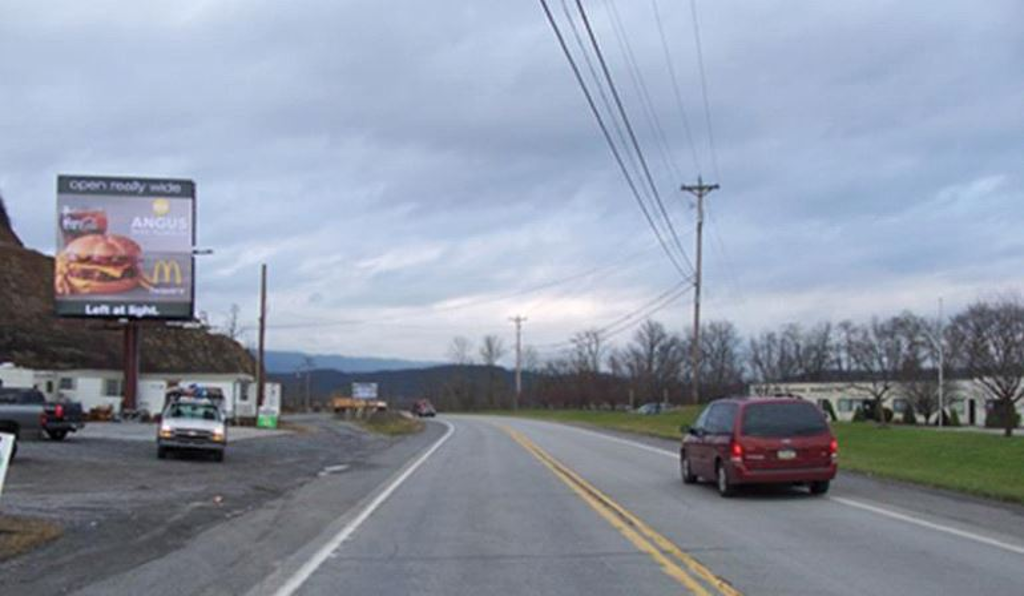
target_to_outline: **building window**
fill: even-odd
[[[845,413],[851,412],[853,409],[853,403],[851,399],[847,398],[840,398],[838,401],[838,411]]]
[[[49,393],[53,393],[54,389],[54,384],[52,380],[48,380],[46,383],[46,393],[51,394]]]
[[[75,389],[75,378],[71,377],[63,377],[59,379],[59,388],[62,390],[68,390],[70,391]]]
[[[902,398],[898,398],[893,401],[893,411],[896,413],[902,413],[906,411],[908,406],[907,400]]]
[[[110,397],[119,397],[123,395],[123,382],[119,379],[104,379],[104,395]]]

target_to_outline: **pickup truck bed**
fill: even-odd
[[[13,434],[20,440],[28,440],[40,438],[45,434],[54,440],[63,440],[69,432],[74,432],[85,426],[81,404],[74,402],[60,402],[52,403],[46,402],[44,395],[36,389],[0,388],[0,431]]]

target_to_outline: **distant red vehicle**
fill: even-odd
[[[838,443],[821,410],[814,404],[796,397],[746,397],[717,400],[705,408],[692,427],[687,428],[680,449],[681,474],[684,483],[691,484],[701,479],[714,480],[721,496],[731,496],[739,484],[806,484],[813,495],[825,494],[837,472]]]
[[[436,417],[436,411],[430,401],[425,399],[420,399],[414,403],[411,410],[414,415],[420,417]]]

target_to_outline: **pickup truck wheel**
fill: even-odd
[[[68,431],[66,430],[47,430],[46,432],[48,436],[51,440],[58,441],[63,441],[67,437]]]
[[[158,447],[157,451],[157,455],[158,459],[166,459],[167,457],[167,450],[163,447]]]

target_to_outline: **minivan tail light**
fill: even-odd
[[[836,438],[832,438],[829,444],[829,454],[833,460],[837,459],[838,455],[838,441]]]
[[[56,404],[54,413],[56,418],[60,419],[64,417],[64,409],[62,404]]]
[[[739,442],[733,441],[730,447],[730,451],[731,459],[736,460],[741,460],[744,454],[744,450],[742,445]]]

